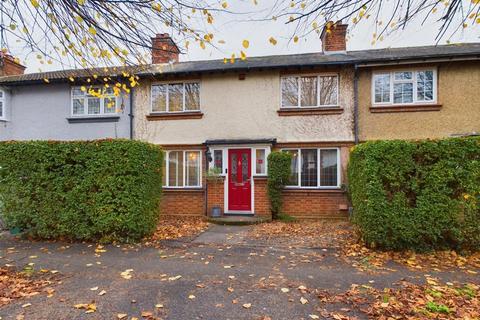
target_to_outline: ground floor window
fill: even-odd
[[[287,149],[283,151],[292,153],[291,172],[290,180],[288,186],[294,187],[313,188],[318,188],[339,187],[340,182],[339,149],[334,149],[311,148],[307,149]]]
[[[167,151],[165,156],[163,172],[163,186],[168,187],[201,187],[201,151]]]

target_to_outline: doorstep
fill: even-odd
[[[250,214],[248,215],[226,215],[218,218],[208,217],[207,220],[212,223],[224,225],[250,225],[262,223],[271,221],[271,217],[265,216],[257,216]]]

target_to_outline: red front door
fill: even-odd
[[[251,149],[230,149],[228,153],[228,207],[229,211],[251,211]]]

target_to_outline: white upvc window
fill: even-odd
[[[202,155],[201,151],[195,150],[186,151],[182,150],[180,151],[166,151],[165,155],[162,178],[164,187],[175,188],[184,188],[201,187],[202,167]]]
[[[290,180],[286,187],[293,187],[310,189],[318,188],[322,189],[335,188],[339,188],[341,183],[340,168],[340,150],[337,148],[303,148],[299,149],[283,149],[282,151],[290,153],[292,156]]]
[[[106,88],[102,86],[92,86],[83,91],[81,87],[72,87],[71,96],[71,116],[95,116],[114,115],[118,113],[118,104],[117,97],[115,96],[113,88],[110,87]],[[100,96],[95,96],[89,93],[89,90],[93,90],[97,93],[100,93]]]
[[[270,152],[270,148],[255,148],[252,153],[253,155],[253,175],[262,176],[267,175],[268,163],[268,156]]]
[[[209,167],[214,169],[219,170],[219,171],[221,175],[225,175],[226,164],[224,160],[225,159],[227,158],[227,155],[224,155],[224,149],[212,149],[212,157],[213,155],[212,163],[210,163]]]
[[[337,107],[339,104],[339,78],[338,74],[323,74],[319,75],[311,75],[285,76],[281,78],[281,108],[310,108],[333,107]]]
[[[373,105],[402,105],[415,104],[436,103],[437,97],[437,74],[436,69],[426,68],[427,69],[407,70],[401,70],[381,72],[375,72],[372,77],[372,97]]]
[[[0,89],[0,120],[6,120],[7,115],[6,114],[7,112],[6,107],[7,109],[6,100],[6,93],[5,91]]]
[[[172,113],[191,112],[200,111],[200,81],[189,81],[187,82],[157,83],[151,85],[151,113]]]

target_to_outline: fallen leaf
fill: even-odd
[[[306,298],[302,297],[301,296],[300,301],[303,305],[308,303],[308,300]]]
[[[287,288],[281,288],[281,291],[284,293],[288,293],[290,290]]]
[[[251,303],[246,303],[241,306],[244,306],[242,307],[247,309],[251,308]]]
[[[117,319],[124,319],[129,315],[126,314],[121,313],[117,314]]]
[[[152,317],[153,315],[153,313],[149,311],[143,311],[141,314],[141,316],[145,318]]]

